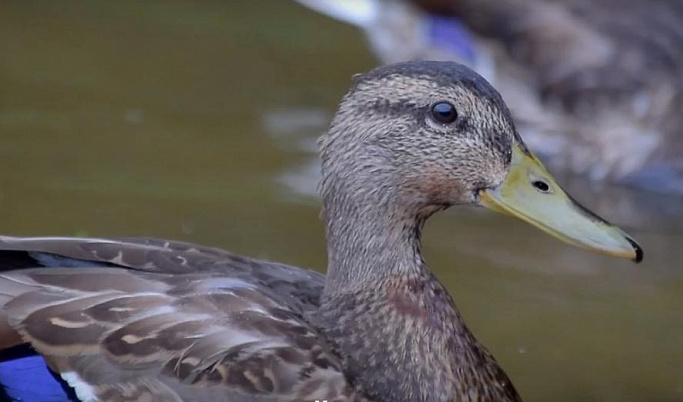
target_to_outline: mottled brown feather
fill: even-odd
[[[246,258],[222,251],[179,243],[150,240],[96,241],[81,239],[46,239],[42,241],[1,238],[0,247],[37,253],[46,252],[78,260],[120,264],[130,269],[99,267],[28,269],[0,274],[0,284],[12,284],[4,293],[9,325],[46,357],[59,372],[75,371],[89,383],[97,386],[101,400],[134,400],[153,395],[156,401],[182,397],[183,392],[175,393],[172,378],[185,388],[201,387],[192,393],[201,395],[205,387],[211,395],[219,385],[232,401],[251,400],[247,395],[265,395],[278,400],[299,400],[304,397],[328,396],[333,400],[338,393],[352,395],[344,379],[339,361],[327,345],[300,315],[314,306],[323,284],[321,275],[281,265]],[[5,322],[2,337],[14,333]],[[192,269],[191,262],[200,267],[201,272]],[[168,266],[170,273],[161,273]],[[144,382],[134,382],[142,376]]]

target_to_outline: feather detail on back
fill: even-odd
[[[61,265],[80,268],[34,268],[0,273],[0,300],[4,305],[7,323],[48,360],[52,369],[73,387],[80,399],[113,401],[134,400],[166,401],[199,399],[240,401],[263,400],[354,400],[353,394],[343,375],[340,361],[323,338],[302,316],[317,305],[324,278],[315,273],[237,256],[228,252],[181,243],[131,239],[119,240],[45,238],[26,240],[1,238],[0,248],[26,251],[40,265]],[[98,267],[86,267],[91,260]]]

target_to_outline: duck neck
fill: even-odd
[[[326,200],[323,211],[326,224],[326,231],[328,242],[328,266],[326,294],[353,292],[372,283],[379,283],[390,277],[403,276],[413,276],[426,271],[420,248],[420,234],[427,216],[416,208],[405,208],[392,205],[382,205],[371,201],[345,200]]]
[[[420,232],[427,217],[440,208],[404,209],[376,204],[336,200],[326,200],[324,208],[328,241],[329,272],[320,308],[310,319],[331,341],[343,359],[346,375],[359,392],[376,402],[443,401],[466,399],[472,390],[504,395],[489,400],[517,400],[514,389],[505,375],[488,353],[477,342],[466,327],[446,289],[433,277],[423,261],[420,250]],[[463,384],[471,384],[474,388],[463,389]]]

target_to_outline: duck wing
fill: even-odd
[[[226,251],[184,243],[150,239],[0,238],[0,307],[0,339],[11,339],[11,330],[44,357],[50,367],[74,388],[79,399],[87,401],[147,400],[152,401],[258,401],[262,400],[295,401],[323,399],[341,401],[354,400],[354,395],[343,374],[340,361],[324,338],[303,318],[306,312],[316,308],[325,279],[320,274],[280,264],[245,258]]]

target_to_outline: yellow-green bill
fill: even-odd
[[[497,187],[480,191],[479,203],[495,211],[506,213],[527,222],[560,239],[573,245],[618,257],[630,259],[639,263],[643,258],[642,248],[624,231],[599,217],[576,202],[558,185],[539,160],[529,152],[516,145],[513,148],[511,167],[503,183]]]

